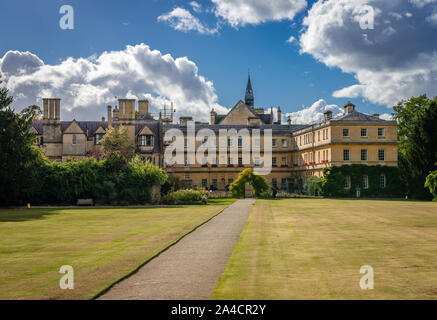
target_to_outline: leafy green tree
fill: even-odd
[[[117,152],[123,157],[128,160],[132,159],[135,154],[135,147],[133,143],[129,139],[126,127],[121,126],[108,129],[104,137],[101,141],[101,144],[105,152],[106,153],[110,153]]]
[[[319,178],[314,176],[311,176],[306,182],[303,188],[305,194],[313,196],[317,196],[321,195],[322,191],[322,186],[321,188],[322,182],[323,181]]]
[[[0,79],[0,180],[0,205],[22,204],[31,193],[34,183],[35,174],[34,169],[37,164],[41,160],[39,150],[33,146],[35,139],[34,135],[29,130],[33,119],[37,116],[40,111],[37,106],[32,106],[25,109],[18,114],[10,107],[13,102],[13,98],[9,94],[7,88],[3,87]]]
[[[429,189],[431,193],[434,197],[434,201],[437,201],[437,170],[432,172],[427,176],[425,184],[425,187],[429,188]]]
[[[394,117],[398,123],[399,161],[399,166],[401,170],[402,178],[406,186],[406,193],[413,198],[426,199],[431,199],[431,194],[424,187],[425,180],[429,173],[436,169],[437,153],[437,96],[433,99],[428,99],[426,95],[425,95],[405,101],[401,101],[398,105],[394,107]]]
[[[255,174],[251,168],[247,168],[240,173],[238,177],[230,186],[230,190],[234,197],[244,197],[245,193],[245,185],[248,184],[252,185],[254,192],[256,197],[260,197],[263,194],[268,191],[270,187],[266,181],[264,177]]]

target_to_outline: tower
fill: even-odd
[[[254,108],[254,98],[253,91],[251,83],[250,75],[249,75],[246,89],[245,100],[245,104],[251,108]]]

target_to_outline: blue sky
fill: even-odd
[[[249,68],[254,88],[256,107],[280,106],[284,113],[292,113],[308,107],[323,98],[327,104],[342,106],[349,100],[356,104],[359,110],[368,113],[390,113],[394,97],[378,98],[384,94],[376,92],[378,88],[371,88],[373,80],[382,81],[378,70],[386,67],[377,65],[381,59],[390,57],[390,52],[383,52],[392,39],[381,40],[379,36],[391,33],[386,19],[383,26],[369,32],[358,30],[350,38],[358,44],[339,42],[339,47],[345,47],[345,56],[338,52],[330,40],[326,46],[317,46],[333,34],[333,40],[344,32],[346,40],[353,27],[339,26],[334,35],[329,25],[318,25],[320,16],[331,17],[335,10],[342,10],[346,20],[348,7],[338,8],[327,6],[316,9],[311,9],[315,1],[307,1],[305,9],[292,11],[295,16],[284,17],[257,7],[260,22],[244,22],[245,16],[237,17],[237,26],[232,15],[239,11],[218,13],[220,0],[197,1],[201,9],[197,10],[187,1],[94,0],[90,1],[43,1],[3,0],[1,4],[3,17],[0,21],[0,58],[10,51],[23,53],[28,52],[40,59],[45,66],[58,66],[69,57],[78,58],[98,57],[105,51],[123,52],[127,45],[134,46],[144,44],[152,50],[158,50],[162,56],[169,54],[175,59],[185,57],[197,67],[198,75],[212,82],[212,88],[218,99],[199,97],[207,106],[209,102],[229,109],[243,96]],[[39,88],[53,94],[58,93],[68,104],[68,91],[54,91],[39,83],[31,90],[27,91],[30,76],[15,72],[15,77],[22,82],[19,86],[12,80],[14,72],[5,73],[6,68],[16,68],[30,59],[21,54],[19,58],[7,60],[16,61],[16,65],[3,66],[3,78],[17,97],[17,103],[37,102],[42,97],[35,93]],[[363,1],[372,4],[383,12],[375,19],[385,19],[392,16],[391,24],[396,33],[395,23],[401,19],[411,21],[422,12],[432,13],[435,7],[434,0],[427,0],[429,4],[417,3],[413,0],[396,0],[389,8],[381,1]],[[213,29],[219,24],[218,31],[213,34],[203,34],[195,29],[182,31],[176,29],[177,20],[158,21],[158,17],[172,12],[176,8],[184,9],[206,28]],[[162,83],[145,86],[143,92],[157,98],[155,104],[158,109],[159,101],[178,101],[180,110],[184,110],[186,103],[187,113],[197,114],[199,110],[191,108],[189,99],[194,93],[181,98],[179,94],[166,94]],[[84,111],[96,105],[103,110],[113,92],[103,94],[93,104],[84,100],[83,107],[76,101],[64,115],[78,118],[96,114]],[[412,69],[406,66],[417,64],[418,51],[400,61],[400,65],[386,71],[402,78],[402,72],[413,77],[418,75]],[[74,8],[74,30],[62,30],[59,26],[59,8],[66,3]],[[399,98],[425,93],[433,95],[434,82],[426,83],[411,90],[402,90],[402,84],[383,91],[399,90]],[[366,53],[369,57],[369,63],[360,63],[359,51],[362,40],[369,37],[373,43]],[[170,86],[178,86],[177,81],[192,81],[174,74],[164,80]],[[306,0],[278,0],[278,10],[284,11],[284,6]],[[436,52],[434,46],[422,47],[419,43],[418,49],[431,56]],[[436,31],[431,18],[429,23],[422,27],[431,33]],[[317,41],[318,34],[309,32],[313,27],[325,38]],[[350,88],[334,97],[334,91]],[[302,22],[306,16],[310,24],[303,27]],[[300,38],[304,32],[307,36],[306,43]],[[352,64],[347,57],[356,57],[356,61]],[[138,97],[141,86],[132,93]],[[288,43],[290,36],[296,37],[294,42]],[[250,4],[256,4],[257,0],[246,0]],[[403,15],[399,20],[392,13]],[[429,76],[434,81],[434,72]],[[208,111],[201,113],[204,118]],[[204,95],[211,97],[210,91]],[[18,109],[26,105],[16,105]],[[363,87],[350,87],[359,84]]]

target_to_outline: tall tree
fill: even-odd
[[[431,194],[424,186],[426,178],[432,171],[436,170],[437,154],[437,96],[433,99],[428,99],[426,95],[425,95],[405,101],[401,101],[398,105],[394,107],[394,117],[398,122],[399,160],[399,164],[403,178],[406,185],[408,195],[415,198],[424,199],[431,199]]]
[[[118,152],[122,156],[128,160],[132,159],[135,154],[135,147],[133,143],[129,139],[126,127],[121,126],[119,127],[109,128],[101,142],[105,153],[109,153]]]
[[[33,145],[35,136],[29,131],[32,121],[39,112],[38,107],[31,106],[16,114],[10,106],[13,102],[13,98],[9,94],[7,88],[2,86],[1,79],[0,81],[0,176],[0,205],[5,205],[18,204],[26,199],[26,195],[30,194],[33,183],[34,172],[33,166],[39,158],[39,151]]]

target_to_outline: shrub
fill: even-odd
[[[430,192],[433,195],[434,199],[432,200],[437,201],[437,170],[432,172],[427,176],[425,184],[425,187],[429,188]]]
[[[166,204],[176,205],[185,204],[201,204],[205,203],[205,198],[207,199],[208,195],[207,191],[188,189],[190,190],[180,190],[169,193],[163,197],[162,202]]]
[[[251,168],[247,168],[241,172],[236,180],[231,184],[229,189],[233,196],[239,198],[244,197],[245,193],[245,185],[249,184],[253,187],[255,197],[260,197],[270,189],[270,187],[267,183],[265,178],[259,175],[256,175]]]
[[[313,176],[309,178],[304,185],[303,189],[305,194],[311,196],[317,196],[322,194],[322,181],[320,178]]]

